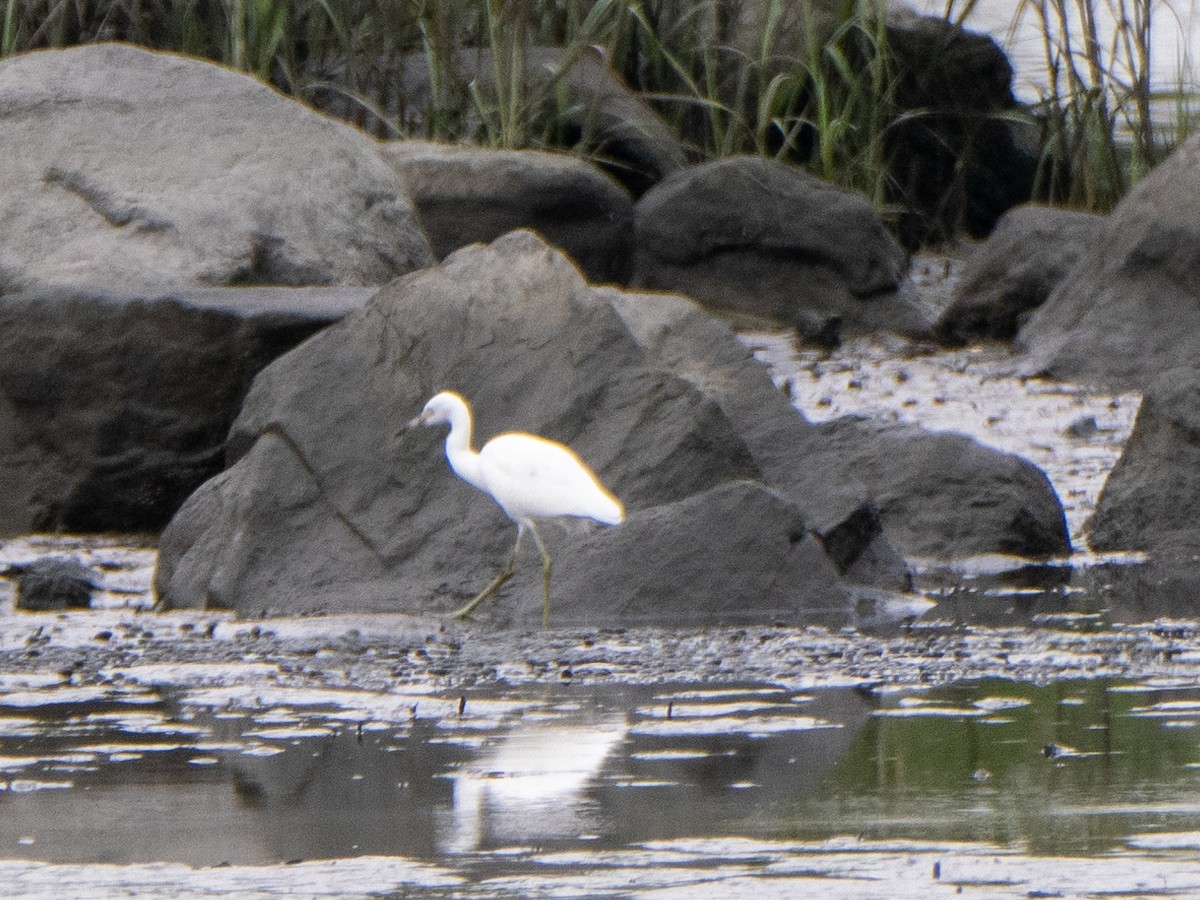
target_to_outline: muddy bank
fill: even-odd
[[[845,684],[933,685],[980,677],[1001,677],[1034,682],[1085,677],[1200,679],[1200,623],[1176,621],[1114,626],[1102,631],[1071,631],[1072,617],[1045,618],[1043,628],[976,628],[934,623],[889,637],[811,628],[737,628],[688,631],[657,629],[571,629],[518,632],[489,632],[427,618],[383,614],[240,622],[226,615],[160,614],[107,611],[10,620],[0,641],[0,671],[11,677],[37,673],[44,688],[111,685],[132,678],[186,686],[195,681],[261,681],[265,684],[388,692],[406,686],[448,691],[485,684],[574,683],[648,684],[657,682],[754,680],[793,686]]]

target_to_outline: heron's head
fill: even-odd
[[[426,403],[420,414],[411,421],[408,427],[450,423],[465,412],[469,413],[469,408],[464,398],[455,392],[445,391],[437,394]]]

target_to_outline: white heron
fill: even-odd
[[[624,507],[575,453],[562,444],[527,433],[505,433],[492,438],[477,452],[471,447],[473,424],[469,403],[456,392],[444,391],[431,398],[410,425],[450,424],[444,448],[449,465],[458,477],[489,495],[518,526],[516,542],[507,566],[474,598],[451,614],[456,617],[466,617],[514,575],[521,543],[526,531],[531,533],[542,556],[544,602],[543,607],[543,627],[549,627],[551,558],[535,526],[535,520],[562,517],[588,518],[612,526],[624,521]]]

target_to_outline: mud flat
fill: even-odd
[[[853,685],[929,686],[982,677],[1001,677],[1037,683],[1086,677],[1200,679],[1200,623],[1176,620],[1092,628],[1074,628],[1071,616],[1044,618],[1040,627],[1011,628],[918,624],[890,636],[789,627],[709,629],[689,632],[671,629],[537,630],[488,634],[438,620],[386,615],[322,616],[304,620],[239,621],[222,614],[163,614],[113,610],[69,613],[8,623],[0,640],[0,673],[19,680],[26,676],[49,679],[49,685],[105,684],[109,678],[153,671],[170,683],[188,684],[193,677],[222,681],[221,665],[242,681],[245,665],[266,682],[291,686],[368,689],[384,693],[406,685],[437,691],[490,684],[573,683],[653,684],[658,682],[765,681],[799,688]]]

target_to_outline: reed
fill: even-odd
[[[1181,60],[1177,90],[1154,92],[1151,83],[1151,35],[1156,15],[1176,16],[1172,6],[1152,0],[1023,0],[1017,15],[1032,14],[1040,28],[1044,53],[1046,84],[1037,112],[1044,131],[1040,189],[1052,197],[1090,210],[1107,211],[1187,133],[1194,118],[1194,92],[1185,89],[1191,67],[1186,55]],[[1156,124],[1156,113],[1165,103],[1174,107],[1169,117],[1176,125],[1171,129]]]
[[[829,17],[818,20],[809,4],[790,4],[789,9],[800,17],[786,31],[804,36],[804,40],[783,45],[785,5],[777,0],[763,4],[765,14],[754,31],[737,35],[729,33],[727,3],[689,3],[682,15],[664,16],[640,0],[628,0],[625,7],[636,30],[618,48],[615,60],[625,73],[640,78],[644,93],[702,158],[717,158],[736,153],[754,153],[801,161],[826,180],[865,191],[882,202],[887,192],[886,132],[897,114],[883,0],[847,0]]]
[[[847,12],[829,41],[813,47],[803,67],[802,102],[792,116],[810,128],[815,144],[814,157],[820,177],[861,191],[883,206],[889,195],[890,168],[887,157],[887,136],[892,125],[902,117],[916,115],[899,110],[894,93],[896,81],[886,29],[886,5],[876,0],[860,0]]]

